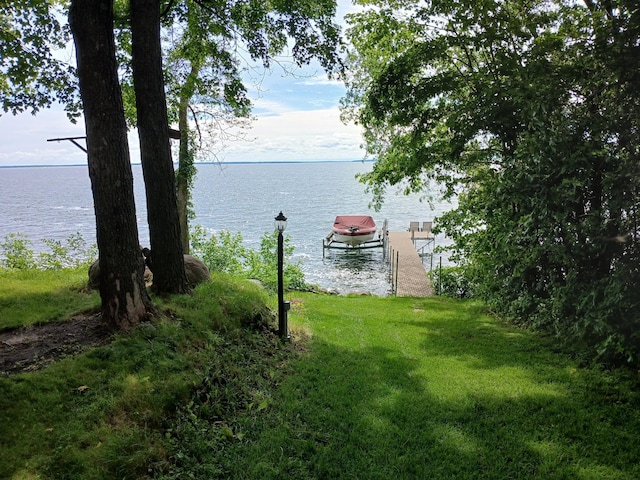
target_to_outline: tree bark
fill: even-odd
[[[154,288],[158,293],[185,293],[190,290],[186,278],[181,240],[177,206],[175,177],[169,142],[169,132],[162,66],[162,56],[160,40],[160,0],[131,0],[132,62],[143,175],[145,181],[148,221],[153,262]]]
[[[195,176],[194,158],[192,148],[193,147],[188,119],[189,101],[194,94],[194,85],[198,78],[202,66],[198,60],[191,60],[191,69],[184,84],[180,89],[178,109],[179,129],[180,133],[179,154],[179,163],[177,179],[177,192],[178,212],[181,229],[181,240],[184,253],[189,253],[189,226],[188,222],[189,202]]]
[[[69,12],[69,20],[75,43],[80,91],[84,110],[89,173],[93,193],[101,274],[100,279],[100,290],[103,318],[121,329],[129,328],[143,320],[154,310],[144,282],[144,264],[139,245],[133,189],[133,182],[127,138],[127,130],[120,87],[118,80],[113,31],[113,0],[72,0]]]
[[[189,132],[187,112],[188,108],[188,99],[181,98],[179,108],[179,130],[181,134],[179,144],[179,164],[176,189],[177,195],[178,213],[181,231],[181,242],[184,253],[188,254],[190,249],[189,240],[188,217],[188,207],[191,189],[190,180],[190,174],[185,171],[192,169],[193,160],[189,151]]]

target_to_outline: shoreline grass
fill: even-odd
[[[260,479],[446,479],[640,479],[640,395],[637,374],[622,371],[608,372],[580,368],[577,362],[556,350],[553,342],[533,333],[505,325],[487,313],[482,303],[438,298],[384,298],[361,296],[340,297],[305,293],[287,294],[292,306],[289,319],[294,341],[282,345],[271,329],[246,329],[246,325],[265,325],[265,304],[274,307],[276,301],[251,283],[216,274],[211,283],[199,287],[192,297],[174,297],[158,303],[169,316],[118,338],[112,343],[60,361],[40,371],[0,378],[0,477],[12,479],[207,478]],[[77,288],[73,275],[56,287],[63,291]],[[11,288],[2,283],[0,298]]]

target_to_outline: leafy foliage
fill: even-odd
[[[75,118],[79,111],[79,101],[76,94],[75,69],[54,53],[66,48],[69,38],[68,26],[60,22],[64,2],[56,1],[24,0],[0,3],[0,101],[3,111],[15,114],[28,110],[33,114],[57,101],[66,105],[71,118]]]
[[[361,178],[379,198],[386,187],[406,180],[410,190],[421,190],[432,178],[445,184],[447,195],[459,195],[459,208],[440,218],[441,228],[455,240],[454,252],[483,297],[501,314],[528,325],[552,331],[599,362],[640,364],[640,309],[638,260],[640,256],[638,221],[640,170],[640,145],[637,138],[640,115],[640,51],[636,45],[640,30],[640,13],[635,2],[624,0],[611,2],[587,1],[582,4],[567,0],[449,1],[414,2],[388,0],[351,17],[348,35],[353,45],[349,91],[344,101],[344,114],[364,125],[367,151],[378,159],[372,172]]]
[[[177,188],[184,249],[189,248],[187,239],[190,196],[195,174],[194,161],[201,157],[211,162],[229,141],[244,138],[244,129],[250,124],[251,102],[247,95],[247,84],[253,76],[260,78],[261,74],[251,73],[270,68],[283,55],[289,56],[298,67],[316,60],[329,72],[338,71],[341,65],[338,55],[340,41],[339,28],[333,21],[336,5],[335,0],[316,2],[263,2],[251,0],[236,0],[221,2],[198,0],[184,0],[169,3],[163,11],[162,22],[164,69],[169,119],[172,124],[177,123],[180,133],[178,155]],[[130,68],[130,34],[128,22],[128,4],[120,1],[117,5],[118,19],[119,59],[123,68],[122,89],[128,121],[132,126],[137,123],[137,115]],[[289,67],[282,67],[288,74]]]
[[[6,236],[0,246],[0,267],[10,269],[26,270],[37,268],[45,270],[56,270],[66,268],[72,268],[87,265],[97,257],[97,247],[93,245],[89,246],[79,233],[72,234],[63,242],[52,239],[42,239],[43,243],[48,247],[50,251],[42,251],[36,255],[32,247],[32,242],[25,234],[13,233]]]
[[[273,291],[277,290],[277,233],[264,233],[259,250],[252,250],[243,245],[243,239],[240,232],[233,234],[224,230],[207,238],[207,234],[204,228],[198,225],[192,230],[191,237],[192,247],[194,254],[203,260],[210,270],[258,280],[267,288]],[[299,263],[292,263],[289,259],[295,250],[289,241],[289,236],[284,236],[284,253],[283,279],[285,290],[303,290],[308,288]]]
[[[434,292],[439,295],[455,298],[470,298],[474,296],[474,287],[472,279],[469,276],[469,270],[459,266],[445,267],[431,270],[428,274],[433,286]]]
[[[4,257],[1,262],[2,268],[15,269],[20,269],[24,270],[34,268],[36,264],[33,251],[31,248],[32,243],[27,236],[20,234],[8,234],[0,245]]]
[[[244,264],[243,260],[247,255],[247,249],[242,243],[242,236],[240,232],[233,234],[228,231],[224,230],[207,238],[207,232],[202,226],[197,225],[192,229],[191,236],[191,242],[194,253],[205,262],[210,270],[223,272],[235,275],[240,274],[244,269]]]

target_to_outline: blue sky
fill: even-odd
[[[359,127],[352,125],[344,125],[339,118],[339,101],[346,91],[341,83],[329,80],[318,66],[311,66],[297,72],[296,76],[286,75],[280,67],[274,66],[261,82],[260,88],[251,90],[250,95],[254,105],[255,120],[251,129],[246,131],[244,140],[226,142],[224,149],[217,154],[220,161],[246,161],[357,160],[363,158],[364,152],[360,149],[361,137]],[[57,165],[86,163],[86,155],[69,142],[46,142],[50,138],[84,136],[84,124],[81,119],[75,126],[69,122],[60,107],[39,112],[37,117],[27,113],[16,116],[4,113],[0,118],[0,166],[19,165]],[[132,161],[137,163],[139,155],[136,135],[134,131],[130,135],[130,146]],[[354,9],[349,0],[338,0],[338,18]]]

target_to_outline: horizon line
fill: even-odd
[[[291,164],[314,163],[371,163],[375,161],[375,159],[357,159],[355,160],[287,160],[279,161],[275,160],[267,161],[210,161],[194,162],[194,165],[209,165],[224,164],[228,165],[257,164]],[[74,164],[39,164],[17,165],[0,165],[0,169],[11,168],[42,168],[65,167],[83,167],[89,165],[86,163],[76,163]],[[141,162],[131,163],[131,166],[137,166],[141,165]],[[173,162],[173,166],[178,166],[178,162]]]

